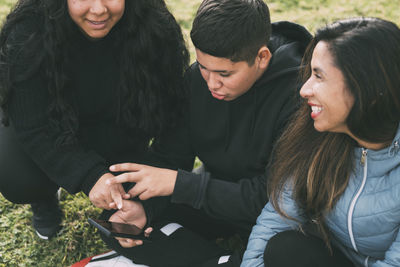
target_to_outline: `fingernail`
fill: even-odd
[[[134,242],[136,243],[134,244],[138,245],[142,245],[142,241],[140,240]]]
[[[118,205],[118,209],[122,209],[122,203],[119,203]]]
[[[115,166],[110,166],[110,168],[108,168],[112,171],[115,170]]]
[[[111,185],[109,184],[111,183],[109,179],[107,180],[106,180],[105,184],[107,185]]]

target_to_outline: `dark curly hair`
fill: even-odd
[[[117,120],[131,127],[137,127],[154,137],[173,124],[181,114],[187,95],[183,87],[183,74],[189,63],[189,55],[179,26],[163,0],[127,0],[125,4],[124,15],[113,29],[115,36],[115,43],[120,52],[119,61],[121,74],[119,87],[117,91],[120,101]],[[15,83],[29,78],[40,68],[44,69],[44,74],[48,82],[47,86],[51,99],[51,103],[48,110],[51,126],[60,133],[60,138],[62,144],[74,142],[76,133],[79,126],[77,114],[68,98],[66,65],[68,64],[68,54],[69,38],[76,30],[76,26],[68,14],[67,0],[19,0],[12,11],[7,17],[0,34],[0,105],[3,110],[3,124],[8,125],[7,109],[10,93]],[[27,17],[34,18],[41,27],[35,27],[29,36],[23,37],[23,42],[18,42],[18,36],[12,36],[16,28],[26,26],[22,23]]]

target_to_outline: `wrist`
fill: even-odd
[[[175,170],[171,170],[171,175],[170,173],[171,181],[170,186],[171,184],[170,193],[169,195],[172,195],[174,192],[177,179],[178,173],[179,172]]]

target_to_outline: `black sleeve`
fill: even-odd
[[[92,151],[87,151],[77,144],[57,147],[55,143],[57,136],[50,128],[47,112],[48,102],[48,95],[45,89],[45,83],[38,73],[30,79],[19,83],[14,87],[9,104],[9,114],[11,122],[24,149],[27,153],[34,161],[46,174],[50,179],[71,193],[75,193],[83,190],[87,195],[98,178],[107,172],[107,165],[104,159]]]
[[[162,217],[168,206],[171,202],[170,201],[170,197],[155,197],[144,201],[141,201],[146,214],[147,224],[149,227],[156,220]]]
[[[194,208],[203,210],[211,217],[221,220],[250,232],[252,227],[265,204],[268,201],[266,189],[267,173],[248,179],[242,179],[236,183],[212,178],[210,173],[206,172],[201,174],[190,173],[183,170],[179,170],[178,177],[174,192],[172,196],[172,202],[190,205]]]

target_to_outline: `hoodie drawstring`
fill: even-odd
[[[389,156],[393,156],[397,154],[398,153],[400,149],[399,145],[399,141],[395,141],[393,146],[390,148],[389,152]]]

